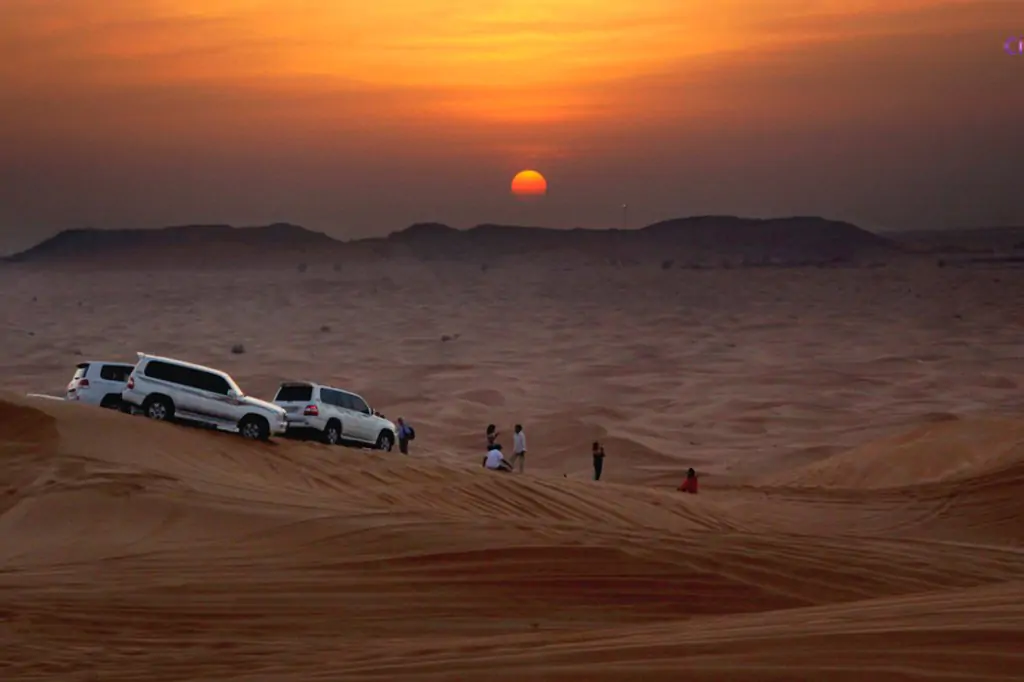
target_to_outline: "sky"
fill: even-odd
[[[1024,57],[1004,53],[1005,40],[1024,33],[1024,5],[1014,0],[373,0],[0,0],[0,253],[15,252],[68,227],[140,228],[199,223],[261,224],[289,221],[342,238],[383,235],[417,222],[438,221],[462,228],[485,222],[571,227],[636,227],[670,217],[719,213],[746,216],[823,215],[881,231],[1024,223]],[[549,182],[543,201],[518,202],[509,192],[512,177],[522,169],[537,169]]]

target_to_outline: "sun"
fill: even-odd
[[[511,192],[521,199],[530,199],[539,198],[545,196],[547,192],[547,182],[543,175],[537,171],[533,170],[523,170],[516,174],[511,183]]]

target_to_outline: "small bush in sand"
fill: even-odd
[[[323,325],[319,328],[322,333],[326,333],[331,331],[331,327],[328,325]]]
[[[246,351],[244,344],[236,344],[231,347],[231,353],[237,355],[244,354]]]
[[[663,270],[667,270],[671,269],[674,264],[674,260],[666,260],[662,262],[661,267]]]
[[[300,273],[304,273],[308,270],[308,265],[305,263],[300,263],[297,267],[298,272]]]

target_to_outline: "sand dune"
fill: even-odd
[[[954,417],[921,426],[909,432],[882,439],[841,453],[800,468],[764,478],[765,483],[841,488],[868,489],[899,487],[966,479],[1008,467],[1024,468],[1024,421],[1018,420],[976,418],[963,421]]]
[[[0,272],[5,339],[0,365],[7,392],[0,396],[0,665],[3,680],[643,680],[1024,680],[1024,401],[1019,394],[1021,275],[950,271],[675,273],[614,268],[557,273],[539,268],[490,272],[414,265],[388,276],[369,265],[351,273],[99,274],[86,285],[54,271],[22,270],[16,279]],[[185,356],[229,369],[247,391],[265,397],[281,379],[321,378],[357,389],[388,416],[409,416],[419,431],[411,457],[280,439],[266,444],[63,402],[24,397],[26,391],[60,391],[77,359],[130,357],[139,349]],[[490,475],[479,467],[483,425],[497,422],[505,440],[515,422],[525,423],[531,447],[525,476]],[[587,451],[595,438],[608,448],[607,480],[590,481]],[[703,473],[700,496],[673,490],[688,465]],[[261,301],[239,298],[253,289],[267,292]]]
[[[356,679],[677,679],[680,668],[699,679],[808,679],[824,673],[851,680],[867,671],[883,679],[937,679],[971,672],[978,679],[1013,679],[1024,672],[1019,646],[1024,590],[1019,474],[1006,480],[1003,492],[982,477],[958,479],[972,502],[950,518],[1017,526],[1016,541],[1002,546],[959,545],[933,539],[949,506],[926,488],[897,497],[861,490],[856,505],[772,495],[753,489],[683,498],[666,491],[538,477],[501,477],[463,466],[292,442],[251,445],[235,437],[161,424],[81,406],[10,398],[1,403],[5,499],[0,522],[6,636],[14,642],[13,679],[40,679],[73,671],[110,670],[109,679],[174,679],[242,675],[263,679],[335,674]],[[818,533],[798,533],[796,519],[817,518]],[[763,497],[757,505],[743,504],[754,493]]]

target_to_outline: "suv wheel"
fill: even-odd
[[[342,433],[341,425],[337,421],[333,420],[328,423],[323,432],[323,443],[330,445],[338,445],[341,441]]]
[[[394,442],[393,436],[387,431],[382,431],[377,440],[376,449],[390,452],[393,448]]]
[[[148,418],[158,421],[168,421],[173,418],[174,412],[174,407],[172,402],[168,399],[161,396],[147,398],[143,406],[143,411]]]
[[[263,441],[269,439],[269,424],[266,419],[258,416],[248,415],[239,422],[239,433],[246,439]]]

